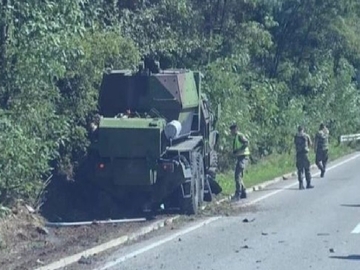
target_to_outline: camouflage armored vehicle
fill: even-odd
[[[216,164],[215,148],[219,135],[215,128],[216,119],[219,114],[214,115],[210,109],[210,104],[201,90],[201,73],[187,70],[160,70],[158,62],[139,65],[139,71],[135,72],[124,70],[112,70],[104,73],[100,91],[99,101],[100,117],[94,132],[95,136],[92,146],[96,153],[94,168],[91,179],[96,185],[110,194],[120,203],[129,207],[136,207],[140,210],[147,211],[152,210],[162,204],[166,207],[175,207],[180,208],[182,213],[189,214],[196,214],[203,201],[211,201],[213,193],[217,194],[221,192],[221,187],[215,182],[214,175]]]

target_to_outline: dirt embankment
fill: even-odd
[[[136,230],[143,226],[148,225],[149,221],[127,224],[95,224],[87,226],[52,228],[44,227],[44,219],[39,215],[31,212],[26,205],[19,203],[13,209],[11,214],[0,221],[0,269],[14,270],[27,269],[33,269],[42,265],[50,263],[55,260],[84,250],[93,246]]]
[[[26,205],[19,203],[12,209],[12,213],[6,218],[0,221],[0,237],[1,241],[0,256],[0,269],[15,270],[35,269],[37,267],[48,264],[59,259],[76,253],[121,236],[135,232],[142,227],[149,225],[151,221],[131,223],[111,224],[93,224],[88,226],[66,227],[44,227],[44,220],[41,216],[30,211]],[[188,220],[192,221],[206,217],[220,215],[227,216],[240,214],[238,212],[255,211],[252,207],[245,209],[234,208],[227,203],[217,205],[215,202],[207,205],[209,206],[197,216],[185,217],[181,219],[184,221]],[[157,219],[165,218],[165,215],[159,215]]]

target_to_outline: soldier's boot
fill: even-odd
[[[303,190],[304,188],[303,181],[299,181],[299,190]]]
[[[322,169],[321,172],[320,176],[322,179],[325,175],[325,169]]]
[[[243,187],[241,193],[240,198],[243,199],[247,198],[247,195],[245,187],[244,189]]]
[[[234,202],[235,202],[240,200],[240,196],[239,192],[235,192],[235,194],[231,197],[231,201]]]
[[[310,189],[314,188],[314,186],[310,184],[307,184],[306,189]]]
[[[306,189],[310,189],[314,188],[314,186],[310,184],[312,183],[309,181],[307,181]]]
[[[305,175],[306,183],[307,183],[306,188],[309,189],[314,188],[313,184],[312,186],[311,183],[311,177],[310,170],[308,167],[305,171]]]

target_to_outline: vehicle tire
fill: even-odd
[[[198,172],[199,185],[198,194],[199,198],[198,207],[201,207],[203,203],[204,199],[205,181],[206,181],[205,176],[206,178],[205,171],[204,160],[202,155],[201,153],[197,153],[196,157]]]
[[[199,196],[200,182],[198,165],[197,160],[197,154],[199,154],[195,152],[192,154],[191,165],[192,176],[191,181],[190,192],[191,196],[188,198],[182,198],[181,203],[181,209],[184,214],[189,215],[193,215],[197,214],[199,206]]]

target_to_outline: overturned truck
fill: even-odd
[[[133,72],[126,70],[111,70],[104,73],[100,91],[99,102],[100,118],[94,133],[94,138],[91,146],[93,159],[93,165],[88,178],[97,186],[127,207],[143,211],[152,211],[163,205],[167,208],[179,208],[183,214],[196,214],[204,201],[211,201],[214,194],[221,193],[221,188],[215,181],[215,173],[217,164],[216,147],[219,137],[218,131],[214,128],[220,111],[218,106],[215,115],[211,110],[209,102],[201,90],[201,73],[187,70],[176,69],[172,70],[160,70],[158,62],[140,64],[138,72]]]

